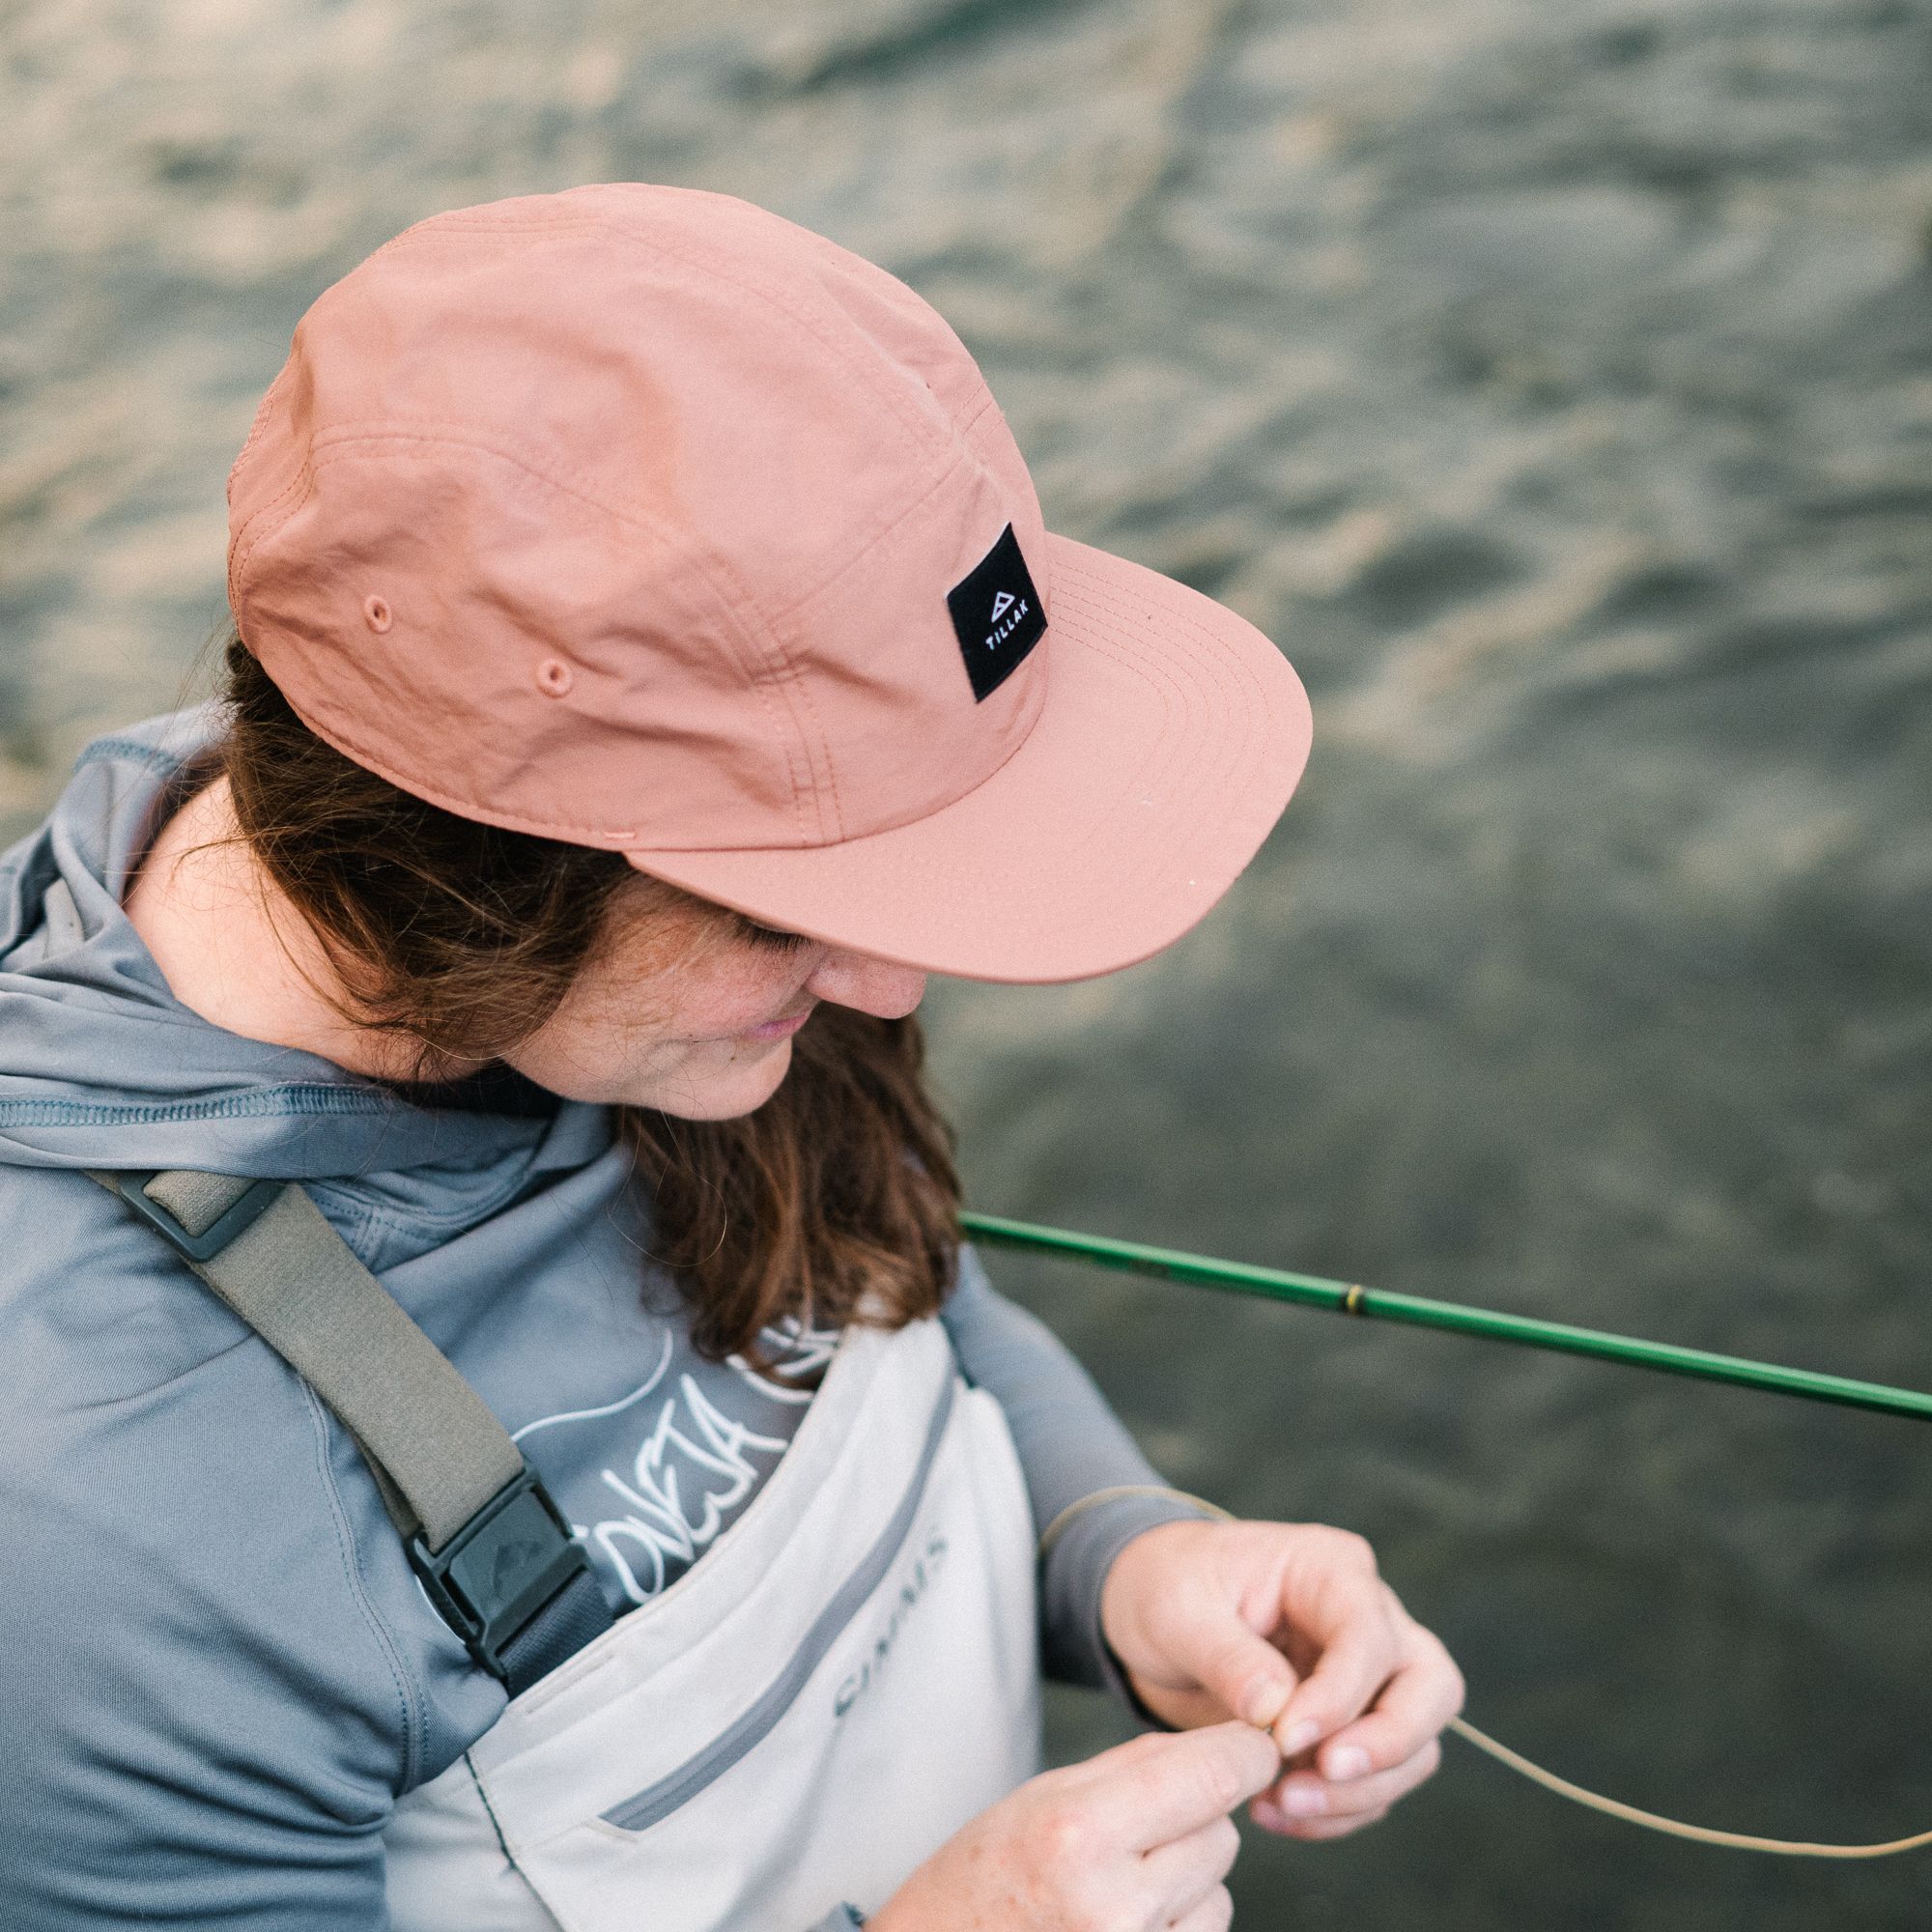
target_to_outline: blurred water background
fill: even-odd
[[[1932,1054],[1932,9],[1886,0],[582,0],[396,7],[370,0],[11,0],[0,40],[0,838],[33,822],[87,734],[172,704],[223,608],[223,477],[299,314],[322,287],[407,223],[439,209],[592,180],[668,180],[745,194],[887,264],[941,308],[980,359],[1033,466],[1051,525],[1195,582],[1269,631],[1310,685],[1319,737],[1305,785],[1257,865],[1205,926],[1151,965],[1070,989],[935,988],[930,1032],[979,1207],[1928,1387]],[[1465,1665],[1473,1719],[1568,1773],[1648,1805],[1747,1831],[1854,1840],[1932,1826],[1932,1435],[1903,1423],[994,1257],[995,1275],[1069,1337],[1173,1479],[1243,1511],[1348,1522]],[[1349,1843],[1302,1848],[1252,1834],[1234,1883],[1243,1926],[1809,1931],[1932,1919],[1932,1859],[1820,1868],[1678,1846],[1562,1806],[1456,1746],[1434,1786]],[[1124,1734],[1106,1705],[1070,1691],[1054,1701],[1055,1751],[1081,1754]]]

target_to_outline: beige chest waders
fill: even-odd
[[[1039,1717],[1033,1536],[1023,1476],[997,1400],[963,1383],[941,1323],[922,1320],[891,1334],[849,1328],[789,1448],[743,1514],[696,1566],[642,1606],[612,1622],[579,1548],[499,1423],[355,1257],[298,1186],[176,1174],[100,1178],[168,1237],[215,1292],[310,1381],[362,1446],[430,1599],[513,1695],[501,1719],[442,1775],[401,1799],[385,1836],[394,1932],[800,1932],[843,1900],[872,1911],[931,1850],[1039,1768]]]

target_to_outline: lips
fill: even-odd
[[[798,1031],[810,1016],[812,1008],[808,1007],[804,1011],[773,1020],[743,1032],[737,1037],[748,1040],[765,1042],[785,1038]]]

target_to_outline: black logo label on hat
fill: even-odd
[[[983,700],[1016,668],[1047,628],[1044,611],[1026,567],[1010,523],[980,564],[948,594],[948,604],[977,701]]]

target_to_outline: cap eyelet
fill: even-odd
[[[380,634],[386,633],[392,626],[392,612],[387,601],[379,595],[372,594],[363,601],[363,613],[370,631]]]
[[[535,680],[540,690],[550,696],[561,697],[570,691],[574,682],[574,675],[569,666],[559,659],[550,658],[541,662],[535,668]]]

